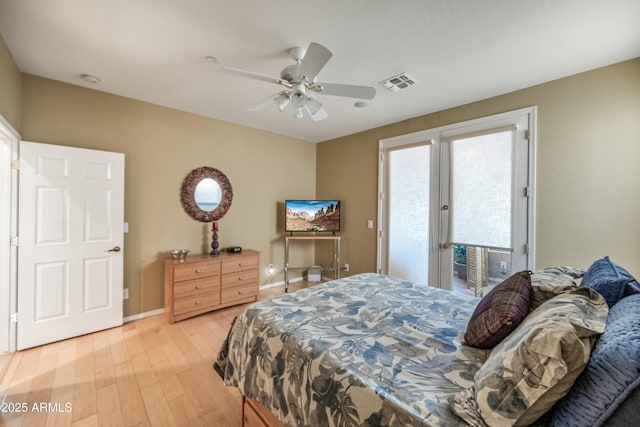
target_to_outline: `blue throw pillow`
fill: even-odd
[[[619,301],[626,296],[640,292],[640,286],[636,280],[630,273],[620,266],[610,260],[608,256],[594,262],[589,268],[585,274],[582,281],[581,286],[589,287],[595,290],[603,296],[611,309],[614,305]]]
[[[640,295],[632,295],[622,300],[610,310],[604,332],[594,347],[586,368],[567,394],[556,406],[552,415],[551,426],[598,426],[607,420],[620,406],[620,410],[614,415],[618,418],[625,419],[631,418],[619,411],[632,411],[637,417],[640,396],[637,392],[640,382]],[[627,398],[637,400],[634,402],[624,402]]]

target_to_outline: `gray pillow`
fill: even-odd
[[[558,267],[549,267],[535,272],[531,275],[531,282],[532,288],[529,309],[530,313],[546,301],[556,296],[580,288],[574,276],[565,272],[569,267],[563,267],[563,270]]]
[[[578,268],[570,266],[551,266],[545,267],[542,271],[546,273],[561,274],[568,275],[575,279],[579,279],[583,277],[585,273],[585,270]]]
[[[589,268],[585,274],[581,285],[595,290],[601,294],[605,299],[610,308],[620,301],[621,299],[630,294],[634,294],[640,292],[640,286],[633,276],[625,269],[611,260],[607,255],[605,257],[594,262]]]

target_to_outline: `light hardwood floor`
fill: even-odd
[[[236,389],[225,387],[221,379],[213,370],[212,365],[233,318],[245,305],[223,309],[170,325],[163,314],[135,321],[116,328],[6,355],[0,355],[0,426],[206,426],[237,427],[242,425],[241,397]],[[283,293],[283,287],[275,287],[260,292],[259,300]],[[309,286],[308,282],[298,282],[290,284],[290,291]]]

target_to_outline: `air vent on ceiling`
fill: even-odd
[[[384,80],[379,83],[386,88],[394,92],[398,92],[418,83],[418,81],[406,73],[402,73]]]

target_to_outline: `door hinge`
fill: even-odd
[[[523,249],[525,254],[528,255],[529,253],[529,244],[524,244],[524,248]]]
[[[530,139],[530,130],[525,130],[524,133],[524,140],[529,141]]]
[[[10,244],[12,247],[16,247],[19,246],[19,237],[17,236],[12,236],[10,240]]]
[[[20,161],[18,160],[12,160],[11,164],[11,168],[14,170],[19,170],[20,168]]]
[[[528,186],[526,187],[524,187],[524,197],[530,197],[530,187]]]
[[[18,312],[11,314],[10,318],[10,322],[13,323],[17,323],[18,321]]]

